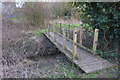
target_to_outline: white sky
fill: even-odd
[[[67,2],[74,1],[78,1],[76,0],[14,0],[17,2],[21,1],[24,2],[30,2],[28,1],[37,2]]]
[[[95,2],[119,2],[120,0],[0,0],[0,2],[17,2],[21,1],[24,2],[22,1],[27,2],[74,2],[72,1],[77,2],[88,2],[86,1]]]

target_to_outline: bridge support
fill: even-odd
[[[82,45],[83,33],[83,29],[84,28],[80,27],[80,39],[79,44]]]
[[[67,30],[67,36],[69,39],[70,35],[70,25],[68,25]]]
[[[54,42],[56,42],[56,29],[55,25],[53,25],[53,29],[54,35]]]
[[[50,38],[50,27],[48,27],[48,35]]]
[[[60,34],[62,34],[62,23],[60,23]]]
[[[63,31],[63,49],[66,49],[66,32],[64,28],[63,29],[62,33]]]
[[[96,50],[98,42],[98,35],[99,29],[95,29],[94,37],[93,46],[93,51],[96,52]]]
[[[77,30],[74,30],[73,33],[73,59],[77,59]]]

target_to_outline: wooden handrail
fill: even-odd
[[[70,37],[70,34],[68,33],[66,38],[66,34],[65,35],[62,35],[64,33],[62,32],[62,23],[60,23],[60,33],[56,32],[56,30],[55,30],[55,24],[54,27],[53,27],[54,29],[53,30],[55,34],[58,34],[59,36],[64,36],[65,40],[68,40],[73,43],[73,40],[69,38]],[[97,54],[95,49],[95,51],[91,50],[86,47],[82,45],[82,40],[79,41],[79,43],[78,42],[76,42],[76,45],[79,46],[81,48],[93,54]],[[80,31],[82,31],[80,35],[82,34],[82,37],[83,37],[83,30],[82,30],[84,28],[76,27],[76,28],[80,28]],[[70,25],[68,25],[68,29],[70,30]],[[68,37],[68,34],[69,34],[69,37]],[[54,38],[55,38],[55,35],[54,35]],[[56,40],[56,39],[53,39]],[[95,47],[96,47],[96,44]],[[79,29],[78,30],[79,30]],[[62,32],[62,33],[61,32]],[[61,34],[60,33],[61,33]]]
[[[82,45],[77,42],[76,44],[81,48],[93,54],[97,54],[98,53],[94,52]],[[65,37],[65,38],[73,43],[73,40],[68,38],[69,37]],[[58,33],[57,32],[58,35],[63,36],[62,34]]]

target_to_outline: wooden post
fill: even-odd
[[[93,51],[96,52],[97,45],[98,41],[98,37],[99,29],[95,29],[94,37],[93,46]]]
[[[62,35],[62,23],[60,23],[60,32]]]
[[[73,59],[77,59],[77,30],[74,30],[73,33]]]
[[[66,28],[67,37],[69,38],[69,27]]]
[[[57,33],[57,22],[55,22],[54,28],[54,32]]]
[[[63,31],[63,49],[66,49],[66,34],[65,29],[64,27],[62,33]]]
[[[46,20],[45,22],[45,26],[47,29],[47,35],[49,36],[50,35],[49,28],[50,27],[46,24]]]
[[[54,43],[56,40],[56,30],[55,25],[53,25],[53,29],[54,35]]]
[[[67,28],[66,26],[65,31],[66,35],[65,35],[67,38]]]
[[[48,27],[48,35],[50,38],[50,27]]]
[[[46,32],[47,30],[47,34],[48,36],[48,32],[49,32],[47,27]]]
[[[51,32],[53,32],[53,30],[52,26],[53,28],[52,23],[50,20],[50,25],[51,29],[50,27]]]
[[[45,29],[46,27],[45,31],[48,35],[48,29],[46,25],[46,21],[44,22],[45,24]]]
[[[68,26],[68,38],[70,38],[70,23]]]
[[[70,25],[69,23],[68,28],[67,37],[70,38]]]
[[[82,45],[83,33],[83,27],[80,27],[80,37],[79,44]]]

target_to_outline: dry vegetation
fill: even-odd
[[[32,34],[31,30],[35,30],[39,28],[42,29],[47,27],[42,27],[46,24],[44,24],[44,20],[47,20],[49,23],[48,17],[50,18],[49,14],[53,14],[53,13],[55,10],[55,8],[59,8],[54,15],[57,17],[56,15],[61,16],[63,16],[63,12],[67,9],[70,8],[66,2],[66,4],[60,3],[54,4],[54,5],[42,3],[26,3],[24,8],[20,10],[25,18],[26,19],[18,20],[17,24],[16,22],[16,18],[13,22],[12,20],[8,21],[6,20],[8,19],[3,19],[2,26],[2,35],[3,43],[2,41],[3,53],[2,61],[3,67],[3,77],[6,78],[43,78],[48,77],[53,78],[51,77],[58,78],[89,78],[93,77],[93,78],[97,77],[98,78],[102,77],[106,78],[111,77],[117,77],[117,68],[111,68],[107,70],[103,70],[99,72],[99,71],[95,73],[90,74],[86,74],[82,73],[82,71],[73,66],[72,65],[71,63],[50,41],[43,36],[44,35],[37,37],[33,32]],[[16,14],[20,12],[16,12],[18,10],[17,8],[15,12]],[[83,44],[86,45],[89,43],[87,42]],[[47,8],[46,10],[46,6],[52,6]],[[86,33],[85,35],[89,34],[90,33]],[[59,18],[58,22],[60,20]],[[50,24],[49,24],[49,25],[53,26]],[[60,15],[59,13],[60,10]]]
[[[2,47],[3,45],[3,55],[2,59],[3,69],[3,77],[7,78],[14,77],[26,77],[24,78],[30,77],[32,75],[32,71],[28,77],[28,73],[26,71],[28,67],[30,71],[31,70],[33,69],[32,68],[36,67],[38,65],[43,62],[44,64],[44,61],[32,61],[29,59],[39,56],[39,57],[45,55],[43,56],[47,55],[59,53],[58,49],[48,40],[44,37],[37,38],[33,33],[27,32],[20,32],[20,31],[18,32],[14,27],[12,30],[12,26],[15,26],[15,24],[11,24],[13,25],[6,23],[3,24],[8,24],[3,26],[3,28],[7,28],[5,29],[3,29],[3,35],[4,33],[3,39],[4,39],[3,43]],[[11,25],[9,29],[8,26],[9,25]],[[10,32],[5,31],[7,29]],[[37,74],[36,73],[36,72],[34,73],[33,71],[33,74]],[[9,37],[6,36],[9,34]],[[14,34],[11,33],[14,32]],[[30,66],[32,67],[29,67]]]

